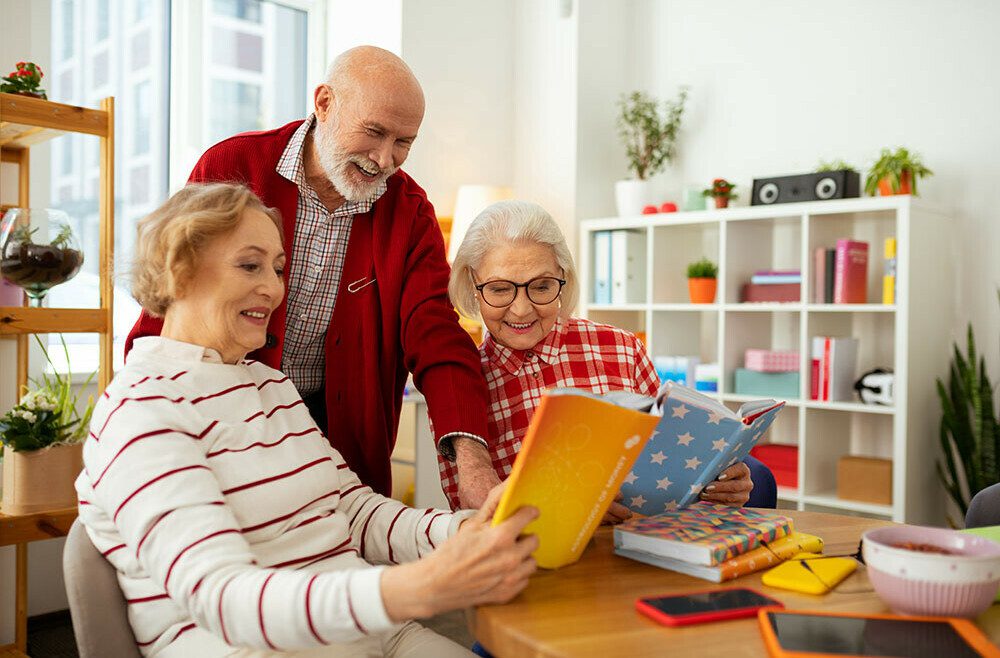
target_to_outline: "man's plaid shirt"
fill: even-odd
[[[281,368],[290,378],[301,395],[305,396],[319,390],[324,380],[325,364],[324,343],[337,298],[354,215],[366,213],[386,190],[386,183],[381,183],[369,199],[359,202],[346,202],[335,211],[329,212],[305,179],[303,160],[305,138],[316,122],[315,115],[310,115],[294,133],[277,164],[276,173],[297,185],[299,192],[287,294],[287,314]]]

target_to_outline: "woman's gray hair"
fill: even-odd
[[[537,204],[525,201],[511,200],[494,203],[481,212],[471,224],[459,248],[452,266],[448,290],[451,302],[465,317],[480,318],[480,309],[473,274],[489,251],[500,244],[533,243],[549,246],[552,250],[558,265],[563,271],[562,278],[566,281],[561,294],[560,317],[568,318],[577,304],[579,293],[578,278],[573,258],[558,224],[546,210]]]

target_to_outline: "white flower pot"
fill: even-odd
[[[617,211],[620,217],[633,217],[641,214],[643,209],[646,205],[655,205],[657,201],[656,189],[652,181],[646,180],[620,180],[615,183],[615,195]]]

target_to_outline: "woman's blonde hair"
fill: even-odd
[[[141,306],[154,316],[163,316],[171,304],[182,292],[196,270],[201,249],[214,238],[227,234],[236,229],[245,211],[256,210],[268,216],[282,234],[282,221],[276,209],[267,208],[253,192],[243,185],[231,183],[210,183],[206,184],[189,184],[169,198],[164,204],[138,222],[138,236],[132,272],[132,293]]]
[[[525,201],[512,200],[494,203],[481,212],[470,226],[459,248],[452,266],[448,289],[451,302],[465,317],[480,318],[480,308],[473,278],[473,273],[489,250],[501,244],[532,243],[545,245],[551,248],[558,265],[563,271],[563,278],[566,282],[561,293],[560,317],[568,318],[577,304],[579,293],[578,277],[573,259],[561,230],[550,214],[537,204]]]

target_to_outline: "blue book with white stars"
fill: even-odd
[[[703,488],[716,479],[723,470],[746,458],[752,448],[767,430],[785,403],[772,400],[759,400],[746,403],[736,412],[721,403],[690,388],[667,381],[658,397],[662,418],[622,484],[623,503],[634,512],[650,515],[682,509],[698,499]]]

